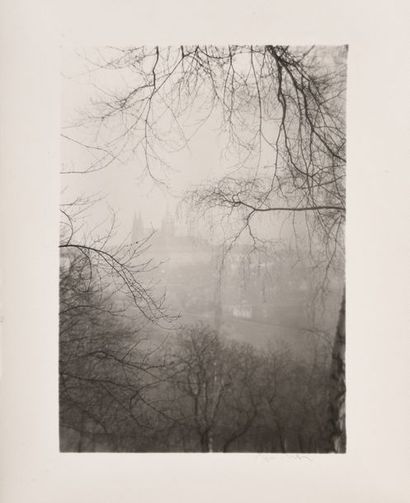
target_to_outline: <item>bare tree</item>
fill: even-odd
[[[69,204],[63,204],[61,210],[62,216],[60,246],[60,331],[59,335],[60,421],[62,448],[79,451],[103,448],[110,450],[137,449],[144,450],[153,430],[146,394],[160,381],[158,373],[164,362],[152,361],[154,331],[162,322],[168,326],[176,318],[165,311],[164,296],[159,296],[152,278],[157,266],[146,257],[150,236],[136,243],[113,244],[114,222],[102,237],[82,236],[80,232],[83,210],[93,202],[77,200]],[[148,346],[143,343],[147,337],[152,340]],[[70,437],[69,431],[76,433]]]
[[[167,155],[187,146],[190,139],[211,118],[219,120],[229,153],[236,158],[235,174],[223,177],[192,192],[189,199],[198,208],[223,210],[229,215],[239,215],[241,224],[232,239],[236,240],[243,233],[247,233],[256,245],[260,239],[255,224],[257,216],[269,213],[287,213],[294,219],[303,214],[309,235],[319,243],[328,263],[343,254],[343,234],[345,215],[345,113],[346,47],[323,48],[319,47],[301,48],[267,45],[263,46],[196,46],[108,49],[93,56],[90,61],[95,68],[116,70],[126,84],[121,92],[104,90],[72,133],[63,134],[66,140],[83,146],[92,156],[92,162],[79,171],[91,172],[134,154],[144,159],[145,172],[159,183],[166,183]],[[344,396],[344,330],[338,329],[329,381],[331,449],[342,453],[346,447],[341,430]],[[90,125],[98,125],[98,133],[93,141],[88,133]],[[189,119],[193,109],[197,118],[194,124]],[[342,313],[338,327],[344,323]],[[336,395],[338,406],[332,403]]]
[[[223,405],[223,414],[221,422],[221,450],[226,453],[235,445],[241,447],[241,443],[243,439],[250,431],[255,422],[260,411],[262,392],[260,384],[262,375],[261,376],[260,356],[251,345],[246,344],[230,343],[226,349],[226,380],[229,384],[229,392],[224,396]]]
[[[76,260],[80,255],[84,260],[83,274],[88,274],[89,282],[98,279],[100,286],[103,290],[111,289],[111,297],[126,297],[148,321],[157,321],[167,317],[164,305],[165,296],[157,298],[158,288],[154,295],[154,285],[149,275],[158,267],[147,255],[152,234],[138,242],[128,244],[125,240],[119,244],[113,244],[115,219],[113,218],[110,229],[101,236],[96,237],[92,235],[85,236],[80,234],[81,220],[77,216],[83,212],[83,205],[88,206],[93,203],[77,201],[64,205],[61,209],[62,218],[61,225],[61,237],[59,246],[62,259],[62,268],[66,267],[70,270],[71,260]]]
[[[223,356],[223,345],[216,332],[206,326],[186,327],[181,334],[174,355],[174,360],[177,367],[177,371],[174,376],[173,381],[179,391],[185,399],[187,410],[183,412],[185,425],[190,429],[194,431],[199,441],[200,449],[205,453],[213,450],[214,437],[221,411],[222,399],[227,389],[228,384],[225,378],[225,364]]]

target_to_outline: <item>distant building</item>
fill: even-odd
[[[172,215],[166,214],[158,230],[145,228],[141,215],[134,215],[132,227],[132,242],[138,242],[152,234],[147,253],[159,267],[152,273],[160,277],[162,286],[166,289],[168,301],[172,307],[182,313],[186,313],[211,322],[218,328],[222,326],[226,320],[246,320],[265,323],[275,322],[288,325],[306,326],[307,314],[307,299],[312,297],[315,270],[303,264],[288,250],[278,250],[273,253],[252,253],[249,245],[236,245],[222,261],[222,248],[210,243],[205,239],[179,233]]]
[[[170,214],[166,215],[163,220],[159,229],[151,229],[145,228],[140,214],[134,216],[131,234],[131,241],[134,243],[146,238],[152,234],[150,241],[150,253],[153,258],[161,262],[168,263],[169,267],[185,264],[194,264],[200,262],[207,262],[212,252],[212,246],[204,239],[178,234],[174,220]]]

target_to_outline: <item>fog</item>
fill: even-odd
[[[327,168],[320,167],[327,153],[320,146],[307,164],[304,151],[309,148],[305,140],[296,143],[298,161],[306,163],[306,181],[298,173],[286,174],[294,159],[285,152],[306,126],[296,128],[293,120],[282,132],[284,122],[277,119],[283,98],[274,107],[268,99],[258,113],[247,94],[261,90],[247,83],[246,51],[238,56],[237,71],[247,86],[245,94],[237,93],[240,106],[230,105],[236,116],[226,119],[226,111],[211,102],[206,85],[174,77],[174,68],[163,78],[172,66],[173,51],[165,49],[161,60],[159,50],[140,49],[143,58],[134,60],[133,52],[109,64],[110,50],[99,50],[65,51],[63,59],[61,213],[61,289],[60,350],[62,361],[71,362],[73,320],[88,333],[98,348],[90,354],[112,351],[119,363],[134,352],[143,363],[154,354],[154,368],[163,368],[159,381],[174,382],[166,376],[190,344],[212,344],[210,379],[217,380],[213,366],[219,365],[216,353],[227,351],[229,361],[237,351],[252,352],[254,358],[286,361],[296,376],[306,371],[320,379],[329,369],[339,315],[344,282],[343,229],[337,205],[328,194],[343,199],[337,186],[332,193],[325,186],[339,182],[335,174],[310,188],[311,164],[327,175]],[[153,95],[142,94],[141,103],[148,99],[148,108],[133,101],[136,89],[144,90],[158,62],[164,64],[160,89],[172,78],[179,91],[160,94],[158,107],[150,114]],[[129,450],[197,450],[190,436],[165,447],[161,435]],[[110,318],[103,322],[91,312],[86,323],[78,308],[94,304]],[[333,51],[318,56],[327,72],[337,64]],[[64,429],[65,449],[71,450],[78,440]],[[286,442],[279,435],[267,449],[286,450]],[[210,450],[216,437],[201,439],[201,449]],[[236,445],[236,449],[254,449],[256,440]],[[86,450],[101,449],[103,444],[87,444]],[[225,451],[233,440],[226,440],[219,447]],[[79,450],[83,450],[87,436],[80,437]],[[292,436],[291,449],[302,449]],[[279,149],[284,134],[285,156]],[[314,214],[302,209],[313,204]],[[85,282],[85,290],[71,289]],[[315,450],[324,448],[320,442],[316,444]],[[265,138],[277,136],[276,143]],[[169,394],[169,389],[153,393]],[[220,395],[213,389],[213,400]],[[262,439],[257,450],[264,450]]]

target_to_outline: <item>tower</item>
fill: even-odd
[[[135,212],[134,215],[131,234],[131,242],[134,243],[144,238],[144,228],[140,212],[137,219]]]
[[[167,239],[171,238],[175,236],[175,226],[174,222],[172,218],[168,213],[164,218],[162,221],[161,228],[161,233],[163,237],[163,238]]]

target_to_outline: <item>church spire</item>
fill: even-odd
[[[166,238],[171,238],[175,236],[175,224],[173,219],[170,213],[169,214],[168,210],[162,221],[161,228],[161,232],[163,237]]]
[[[144,228],[143,223],[140,212],[139,211],[138,218],[137,217],[135,211],[133,221],[131,235],[131,242],[134,243],[141,240],[144,236]]]

